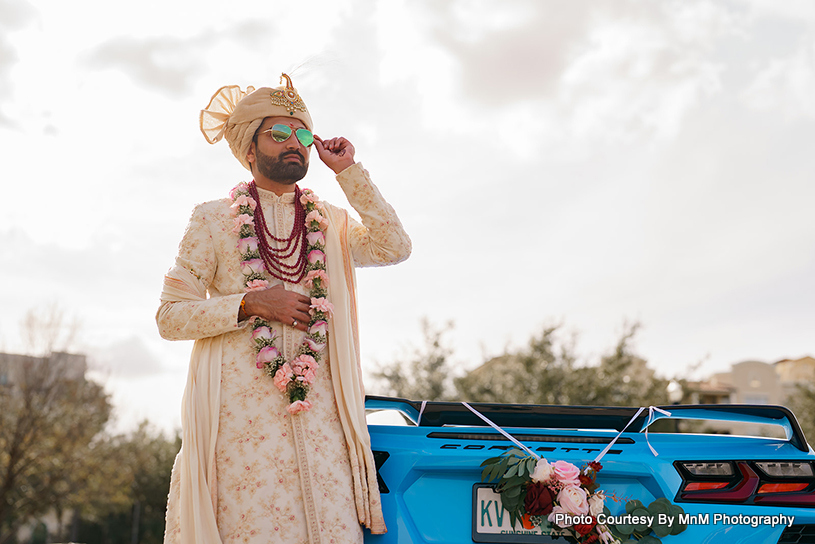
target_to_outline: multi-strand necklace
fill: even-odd
[[[325,262],[325,233],[328,223],[323,214],[323,205],[312,191],[295,187],[295,219],[290,237],[279,238],[271,234],[267,227],[254,181],[250,183],[239,183],[230,193],[235,226],[233,230],[239,236],[238,249],[241,256],[241,269],[244,275],[245,292],[270,288],[266,273],[282,281],[299,284],[304,279],[311,301],[309,313],[311,317],[307,333],[294,358],[290,361],[286,360],[275,345],[277,334],[266,320],[256,317],[252,324],[252,337],[256,355],[256,366],[273,378],[274,385],[289,398],[288,411],[293,414],[311,409],[312,403],[306,397],[315,380],[320,359],[327,344],[328,321],[333,313],[333,306],[327,299],[328,279]],[[292,266],[283,261],[291,257],[298,253],[297,262]],[[275,248],[269,240],[280,246]]]

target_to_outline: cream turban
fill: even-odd
[[[249,85],[245,92],[235,85],[223,87],[217,91],[206,108],[201,111],[200,124],[202,132],[209,143],[213,144],[225,137],[233,154],[247,169],[252,170],[246,156],[255,133],[266,117],[283,116],[295,118],[303,122],[308,130],[313,130],[312,119],[303,101],[294,87],[289,76],[282,73],[281,82],[285,79],[287,85],[276,88],[265,87],[256,90]]]

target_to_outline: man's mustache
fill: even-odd
[[[292,152],[287,152],[280,155],[280,160],[284,159],[288,156],[296,156],[300,158],[301,162],[304,162],[304,156],[298,151],[290,151]]]

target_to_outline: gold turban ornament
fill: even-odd
[[[256,90],[250,86],[244,92],[236,85],[222,87],[214,94],[206,108],[200,111],[200,128],[209,144],[213,144],[225,137],[232,152],[245,168],[252,170],[246,158],[251,143],[257,130],[265,118],[280,116],[291,117],[302,121],[308,130],[313,130],[313,122],[304,102],[292,84],[290,77],[284,73],[281,77],[281,83],[285,82],[284,86],[273,88],[264,87]]]

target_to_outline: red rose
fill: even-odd
[[[589,463],[589,467],[593,469],[595,472],[599,472],[603,467],[602,466],[599,462],[593,461]]]
[[[527,486],[527,493],[524,502],[525,510],[531,515],[539,516],[543,515],[547,515],[551,513],[553,508],[553,503],[556,496],[547,486],[539,482],[533,482]]]
[[[591,524],[574,524],[573,529],[581,535],[585,535],[591,531],[596,525],[596,521],[593,517]]]

